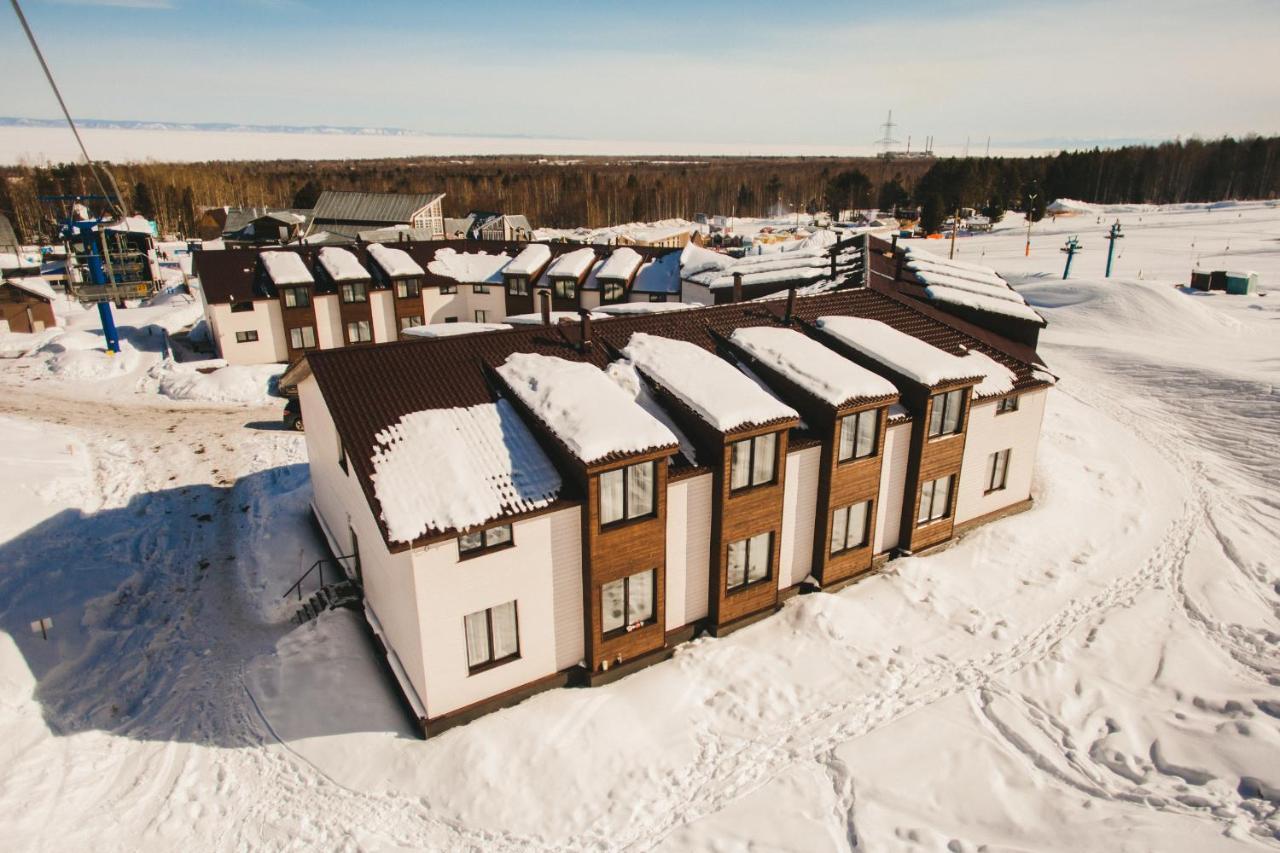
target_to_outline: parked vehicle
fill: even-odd
[[[296,397],[291,397],[286,404],[283,416],[283,422],[287,428],[296,431],[304,431],[304,427],[300,405],[300,400]]]

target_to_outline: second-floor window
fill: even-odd
[[[963,418],[964,402],[969,389],[959,389],[953,391],[932,395],[931,400],[931,410],[928,434],[930,438],[955,434],[960,431]]]
[[[475,294],[488,294],[490,291],[489,285],[485,284],[472,284],[472,292]]]
[[[576,299],[576,292],[577,284],[575,280],[571,279],[555,279],[553,282],[554,297],[562,299]]]
[[[765,532],[752,537],[731,543],[728,548],[726,587],[729,592],[766,579],[770,576],[772,553],[773,532]]]
[[[879,411],[874,409],[845,416],[841,421],[840,440],[838,458],[841,462],[873,456],[877,448],[879,417]]]
[[[607,303],[621,301],[625,295],[625,290],[624,286],[621,282],[611,281],[607,281],[603,283],[603,301]]]
[[[601,622],[602,634],[607,635],[617,632],[628,632],[652,623],[656,619],[655,597],[656,570],[651,569],[603,585],[601,592]]]
[[[926,482],[922,484],[917,524],[922,525],[943,519],[949,516],[951,511],[951,499],[953,476],[951,475]]]
[[[1001,414],[1018,411],[1019,405],[1019,397],[1017,395],[1006,397],[998,401],[996,411],[997,414]]]
[[[457,287],[456,283],[441,283],[439,286],[439,293],[442,295],[451,295],[457,293]]]
[[[465,557],[509,546],[513,544],[512,526],[508,524],[503,524],[459,535],[458,541],[459,555]]]
[[[656,511],[655,462],[648,461],[601,473],[598,478],[599,484],[600,522],[603,526],[626,520],[653,516]]]
[[[768,433],[756,437],[735,442],[731,446],[730,486],[733,491],[768,484],[774,482],[776,471],[777,433]]]
[[[408,278],[395,281],[396,294],[398,298],[416,298],[420,296],[421,292],[421,280],[416,278]]]
[[[348,342],[355,343],[368,342],[372,340],[370,321],[364,320],[348,322],[347,327]]]
[[[464,616],[464,627],[467,649],[467,661],[470,674],[519,658],[519,640],[517,606],[515,600]]]
[[[355,283],[346,283],[341,285],[340,289],[341,299],[343,303],[360,303],[367,302],[368,297],[367,292],[367,284],[360,282]]]
[[[424,325],[424,318],[420,315],[415,315],[413,316],[404,316],[399,319],[399,328],[403,330],[414,327]]]
[[[831,534],[830,553],[834,555],[849,550],[865,546],[868,540],[870,509],[870,501],[865,501],[860,503],[837,509],[833,512]]]
[[[507,281],[509,295],[515,296],[528,295],[528,277],[524,276],[508,276]]]
[[[985,489],[987,493],[1006,489],[1008,466],[1011,452],[1009,448],[990,454],[987,461],[986,476],[987,480]]]
[[[255,342],[259,340],[259,333],[256,331],[250,330],[252,331],[241,331],[235,333],[235,338],[237,343]]]
[[[316,341],[314,328],[309,326],[290,328],[290,342],[293,349],[306,349],[316,347]]]
[[[310,306],[311,302],[310,292],[306,288],[296,287],[287,287],[280,290],[284,306],[288,308],[298,308]]]
[[[235,313],[250,312],[254,310],[254,303],[251,301],[243,301],[241,302],[235,302],[230,305],[230,312]]]

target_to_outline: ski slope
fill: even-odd
[[[692,641],[671,660],[599,689],[551,691],[425,742],[414,738],[352,615],[337,611],[297,628],[280,593],[322,552],[307,522],[308,481],[302,437],[277,429],[280,407],[171,400],[142,379],[153,363],[125,377],[71,378],[47,370],[47,354],[0,361],[0,477],[15,485],[0,497],[0,820],[7,849],[853,850],[1266,850],[1280,840],[1280,470],[1280,298],[1191,294],[1177,288],[1194,261],[1259,270],[1264,290],[1280,282],[1280,210],[1260,205],[1121,213],[1126,236],[1113,280],[1102,280],[1102,233],[1115,215],[1037,223],[1029,259],[1018,220],[958,242],[959,258],[995,266],[1049,322],[1040,351],[1061,381],[1049,399],[1032,510],[974,531],[943,553],[894,561],[886,571],[838,593],[795,597],[778,615],[725,638]],[[1064,284],[1058,245],[1077,232],[1087,249]],[[45,641],[28,624],[51,615],[54,627]]]

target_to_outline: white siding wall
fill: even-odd
[[[667,524],[666,539],[665,594],[666,631],[670,631],[685,625],[687,585],[686,568],[687,564],[688,502],[689,480],[668,483],[666,500]]]
[[[686,515],[684,571],[685,575],[684,613],[683,624],[688,624],[703,618],[708,614],[710,546],[711,540],[712,488],[713,476],[709,473],[681,481],[686,487],[685,493]]]
[[[1032,476],[1047,395],[1046,388],[1020,395],[1018,411],[997,415],[995,401],[973,405],[970,413],[955,514],[956,523],[961,523],[1022,501],[1030,496]],[[1005,489],[985,495],[989,455],[1003,449],[1011,449]]]
[[[473,318],[467,311],[466,296],[461,293],[445,294],[440,294],[437,288],[423,288],[424,313],[424,319],[426,323],[441,323],[452,317],[460,321],[469,321]],[[467,286],[461,285],[459,290]]]
[[[398,332],[394,306],[394,289],[387,290],[371,290],[369,294],[370,300],[372,320],[372,334],[374,342],[383,342],[394,341],[398,339]]]
[[[473,286],[465,285],[460,285],[459,290],[467,290],[472,291],[466,296],[467,302],[466,313],[458,318],[463,321],[476,321],[475,311],[480,310],[485,311],[486,322],[500,322],[506,317],[505,286],[501,284],[488,285],[489,293],[476,293]]]
[[[886,432],[874,540],[874,553],[878,555],[893,549],[899,543],[911,433],[911,422],[890,426]]]
[[[434,717],[459,709],[557,672],[557,640],[553,532],[559,532],[550,513],[514,523],[514,547],[459,561],[456,538],[414,551],[413,567],[421,629],[419,652],[424,662],[428,717]],[[518,659],[475,674],[469,674],[464,626],[464,616],[512,601],[516,601],[520,652]],[[580,515],[579,508],[562,511]]]
[[[815,446],[788,454],[784,491],[778,586],[783,589],[801,582],[811,571],[821,456],[821,447]]]
[[[581,511],[575,508],[556,512],[550,515],[552,542],[552,567],[554,590],[555,656],[557,670],[563,670],[576,665],[584,659],[584,646],[581,544]]]
[[[341,347],[345,345],[340,313],[339,298],[336,294],[315,295],[313,302],[316,319],[317,344],[319,348],[324,349]]]
[[[420,699],[425,697],[427,684],[424,670],[412,557],[408,551],[392,554],[387,550],[373,516],[355,477],[343,472],[339,464],[337,432],[314,378],[308,378],[299,385],[299,395],[306,427],[306,439],[315,506],[340,556],[351,553],[350,529],[354,529],[358,538],[366,604],[382,626],[391,653],[395,655]]]
[[[276,300],[261,300],[253,302],[253,311],[232,312],[227,304],[207,305],[206,314],[217,349],[223,359],[232,364],[261,364],[287,361],[287,351],[280,306]],[[241,343],[236,342],[236,332],[257,331],[258,341]]]

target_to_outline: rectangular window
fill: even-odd
[[[989,493],[1006,488],[1007,473],[1011,449],[1006,449],[990,454],[987,464],[987,482],[985,491]]]
[[[873,409],[845,416],[841,421],[838,461],[842,462],[854,459],[860,459],[872,456],[876,453],[878,437],[879,417],[879,410]]]
[[[604,526],[626,520],[653,516],[656,511],[655,462],[647,461],[600,474],[598,478],[600,507],[600,524]]]
[[[235,333],[235,338],[237,343],[255,342],[259,340],[259,333],[254,330],[249,331],[241,331]]]
[[[1018,411],[1019,405],[1019,399],[1016,395],[1003,398],[997,402],[996,414],[1001,414]]]
[[[421,283],[420,279],[414,278],[396,280],[395,285],[397,298],[416,298],[420,296],[421,292]]]
[[[424,325],[424,318],[420,315],[416,315],[412,316],[407,316],[399,318],[399,326],[400,330],[403,330],[414,327]]]
[[[487,310],[477,309],[474,313],[474,321],[477,323],[482,323],[487,322]]]
[[[439,285],[439,294],[446,295],[456,294],[457,291],[457,287],[456,283],[452,284],[447,284],[443,283]]]
[[[491,291],[487,284],[472,284],[472,292],[475,294],[487,294]]]
[[[666,298],[664,294],[649,294],[648,299],[649,303],[658,303],[665,302]]]
[[[767,532],[729,544],[728,552],[726,586],[729,592],[766,579],[770,576],[773,532]]]
[[[367,302],[368,297],[366,284],[362,282],[355,283],[345,283],[340,286],[341,299],[343,303],[360,303]]]
[[[922,486],[917,523],[923,525],[945,518],[951,514],[951,496],[953,476],[948,476],[925,482]]]
[[[868,539],[870,508],[870,501],[865,501],[854,505],[837,509],[832,515],[832,530],[830,546],[830,553],[834,555],[849,550],[866,546]]]
[[[621,301],[625,295],[625,289],[623,283],[612,281],[607,281],[603,283],[603,302],[609,303]]]
[[[607,636],[616,632],[630,632],[653,622],[656,617],[655,597],[656,570],[651,569],[603,585],[601,591],[601,620],[602,634]]]
[[[300,308],[310,306],[311,302],[310,292],[306,288],[298,287],[287,287],[280,290],[284,306],[288,308]]]
[[[577,282],[572,279],[554,279],[553,284],[554,294],[556,298],[565,299],[576,299],[576,294]]]
[[[768,484],[774,482],[776,469],[777,441],[777,433],[769,433],[736,442],[731,445],[731,464],[730,479],[731,491]]]
[[[309,326],[290,328],[290,338],[292,349],[303,349],[314,348],[316,345],[316,341],[314,328]]]
[[[964,402],[969,389],[959,389],[945,393],[933,395],[928,434],[930,438],[959,433],[963,417]]]
[[[348,322],[346,326],[347,330],[348,342],[353,343],[368,342],[372,340],[371,333],[371,326],[370,321],[364,320]]]
[[[459,535],[458,544],[460,557],[467,557],[509,546],[513,544],[513,536],[511,524],[504,524],[466,533]]]
[[[250,312],[254,310],[254,306],[252,301],[244,301],[240,302],[231,303],[230,310],[233,313],[237,313]]]
[[[509,276],[507,279],[508,291],[509,295],[516,296],[528,295],[528,277],[524,276]]]
[[[467,661],[469,670],[472,674],[519,657],[518,620],[516,601],[512,601],[495,607],[464,616],[464,626],[467,648]]]

